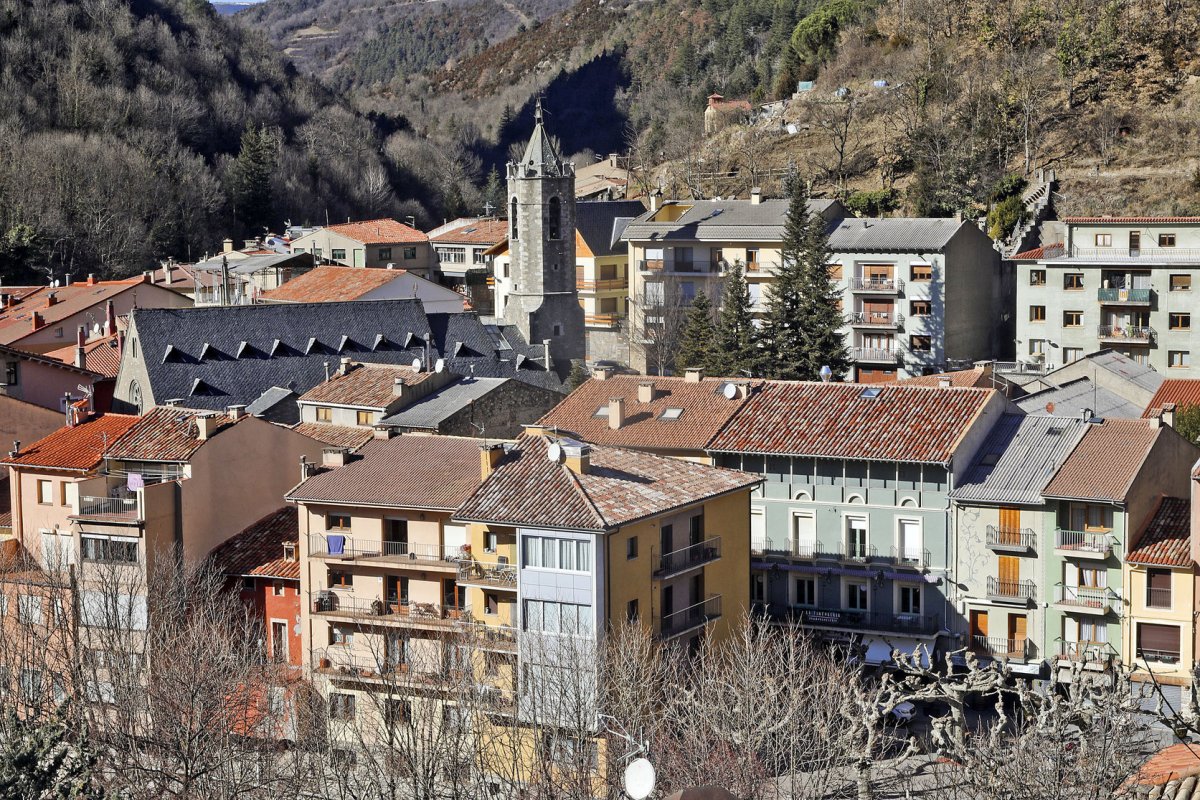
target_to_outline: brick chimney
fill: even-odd
[[[89,273],[87,277],[87,285],[92,286],[96,285],[96,278],[94,273]]]
[[[57,304],[58,300],[57,293],[55,292],[50,292],[47,297],[46,308],[52,307]]]
[[[481,476],[481,480],[486,480],[495,470],[504,454],[503,444],[486,444],[480,447],[481,454],[480,458]]]
[[[639,383],[637,396],[640,403],[647,404],[653,402],[655,395],[655,385],[652,381]]]
[[[613,376],[615,372],[614,368],[610,366],[596,367],[592,373],[592,377],[598,380],[607,380]]]
[[[579,475],[587,474],[590,469],[590,460],[591,448],[589,444],[578,442],[562,442],[564,457],[564,462],[568,469]]]
[[[45,323],[44,319],[41,314],[37,312],[32,312],[31,319],[32,330],[36,331],[44,327]]]
[[[618,430],[623,427],[625,420],[625,401],[623,397],[610,398],[607,409],[609,427],[614,430]]]
[[[117,320],[113,301],[110,299],[106,301],[105,311],[104,336],[110,336],[117,332]]]
[[[700,368],[688,368],[685,372],[685,383],[697,384],[702,382],[703,376],[703,370]]]
[[[74,362],[75,366],[81,369],[86,368],[86,326],[79,326],[77,330],[77,335],[74,353]]]

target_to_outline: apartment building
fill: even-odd
[[[975,224],[948,219],[856,219],[836,200],[810,200],[809,213],[826,221],[832,258],[830,268],[841,289],[846,321],[844,333],[855,366],[846,378],[868,383],[945,370],[946,365],[994,357],[1006,349],[1005,323],[1009,296],[999,257],[987,236]],[[665,203],[632,221],[624,233],[636,271],[631,290],[635,358],[631,365],[642,372],[655,371],[662,359],[655,353],[659,334],[701,290],[717,298],[729,264],[740,263],[744,268],[753,308],[764,312],[774,273],[778,268],[788,205],[786,200],[764,200],[755,192],[749,200],[678,201]]]
[[[482,314],[493,314],[495,310],[491,249],[508,238],[508,225],[506,220],[494,218],[458,218],[430,231],[428,235],[435,252],[441,282],[468,298],[473,308]]]
[[[868,663],[887,663],[894,647],[910,652],[922,645],[930,658],[953,647],[958,624],[950,590],[954,561],[950,492],[958,485],[991,430],[1011,407],[1001,393],[991,389],[764,382],[706,447],[718,465],[758,474],[765,480],[751,501],[752,557],[751,602],[771,619],[796,622],[830,640],[863,644]]]
[[[1017,266],[1017,358],[1032,362],[1064,365],[1098,348],[1112,348],[1165,374],[1191,375],[1193,352],[1200,352],[1200,340],[1192,327],[1192,286],[1200,277],[1200,217],[1073,217],[1065,219],[1065,241],[1015,255]]]
[[[333,263],[349,267],[386,267],[390,265],[427,277],[435,277],[437,261],[427,235],[410,226],[389,218],[354,221],[318,228],[291,241],[291,253],[311,253],[317,263]]]

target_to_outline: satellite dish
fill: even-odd
[[[638,758],[628,764],[624,772],[623,780],[625,793],[633,800],[644,800],[654,791],[656,783],[656,774],[653,765],[646,758]]]
[[[439,358],[435,363],[435,372],[439,373],[443,372],[445,368],[445,364],[444,359]]]
[[[735,398],[737,394],[737,387],[731,383],[726,383],[722,390],[724,397],[731,400]]]
[[[561,463],[563,454],[562,446],[558,443],[554,443],[549,446],[547,453],[548,459],[552,462],[557,463]]]
[[[412,361],[411,366],[414,371],[420,371],[422,367],[422,362],[420,358],[416,358]]]

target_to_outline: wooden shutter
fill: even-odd
[[[1009,631],[1008,638],[1013,641],[1018,643],[1024,641],[1027,637],[1027,619],[1025,615],[1010,615],[1008,619],[1008,625]]]
[[[988,612],[984,611],[976,611],[974,610],[970,612],[970,624],[972,637],[977,636],[987,637],[988,633]]]
[[[1174,653],[1180,652],[1180,629],[1176,626],[1141,623],[1138,626],[1138,648],[1142,649]]]
[[[999,508],[999,518],[1001,530],[1019,530],[1020,522],[1020,512],[1018,508],[1006,508]]]
[[[1149,569],[1147,572],[1147,584],[1150,589],[1171,590],[1171,571],[1163,569]]]
[[[1019,581],[1020,567],[1020,559],[1013,556],[998,556],[998,577],[1001,582],[1007,584],[1014,585]]]

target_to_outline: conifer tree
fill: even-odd
[[[234,213],[239,222],[249,230],[257,232],[273,223],[274,207],[272,180],[278,162],[279,144],[274,133],[265,127],[247,129],[242,136],[239,154],[231,166],[229,176],[229,194]]]
[[[711,354],[708,371],[713,375],[736,377],[747,372],[757,376],[759,372],[759,341],[758,331],[754,324],[751,301],[741,264],[734,264],[728,271],[725,281],[720,312],[716,328],[716,346]]]
[[[808,210],[808,192],[804,182],[794,177],[790,182],[790,201],[781,249],[781,261],[767,299],[767,312],[763,327],[764,351],[767,355],[762,368],[766,377],[789,380],[818,380],[822,366],[828,366],[836,377],[844,376],[850,365],[844,339],[839,330],[845,322],[838,306],[839,294],[829,273],[828,264],[831,256],[824,219]]]
[[[675,363],[678,370],[698,367],[708,371],[711,365],[712,355],[716,345],[716,329],[713,322],[713,306],[704,291],[698,291],[689,309],[681,336],[681,340]]]

